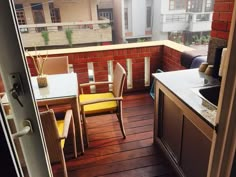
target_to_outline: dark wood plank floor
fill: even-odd
[[[124,115],[124,125],[126,130],[127,138],[123,139],[116,116],[114,114],[110,114],[99,116],[87,117],[90,146],[89,148],[85,150],[85,154],[76,159],[72,159],[68,157],[70,145],[67,144],[66,150],[68,175],[71,177],[90,177],[95,176],[118,177],[150,177],[154,176],[159,177],[176,177],[172,169],[159,148],[153,145],[153,121],[154,107],[152,98],[150,97],[148,93],[136,93],[124,97],[123,107]],[[60,164],[55,164],[53,167],[53,172],[55,177],[59,177],[63,176],[62,169]]]

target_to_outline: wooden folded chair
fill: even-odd
[[[47,110],[49,111],[42,112],[40,113],[41,121],[43,128],[44,135],[46,140],[47,147],[51,163],[60,162],[62,162],[61,163],[63,167],[64,177],[68,177],[68,175],[65,160],[63,149],[64,147],[66,137],[67,138],[70,125],[71,123],[72,125],[73,132],[73,136],[74,154],[75,158],[77,157],[76,146],[75,131],[73,117],[72,110],[69,110],[66,112],[64,120],[56,120],[53,110]]]
[[[68,56],[59,56],[57,57],[48,57],[46,61],[44,62],[43,73],[48,75],[55,74],[60,74],[69,73],[69,67]],[[39,63],[41,66],[42,60],[42,59],[38,61],[38,65]]]
[[[114,77],[113,82],[96,82],[90,83],[80,84],[81,93],[79,99],[80,97],[80,102],[82,114],[84,130],[87,145],[89,144],[88,137],[86,122],[85,117],[86,119],[86,115],[100,113],[115,112],[117,115],[120,124],[120,128],[124,138],[126,137],[126,136],[123,124],[122,102],[123,99],[122,94],[123,96],[123,91],[124,83],[126,75],[126,72],[122,66],[118,63],[117,62],[114,72]],[[113,87],[112,92],[103,93],[91,94],[83,94],[83,87],[87,87],[91,85],[99,85],[102,84],[113,84]]]

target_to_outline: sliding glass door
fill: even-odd
[[[13,0],[9,0],[1,2],[0,11],[1,12],[0,19],[0,40],[1,38],[0,47],[0,72],[4,87],[4,93],[1,94],[1,100],[7,97],[10,104],[8,107],[1,102],[0,117],[1,152],[4,152],[4,159],[1,153],[0,164],[2,164],[7,161],[9,162],[8,169],[1,169],[1,174],[11,168],[12,176],[47,177],[52,176],[52,172],[46,147],[45,141],[42,135],[42,130],[36,105],[32,90],[31,84],[29,81],[30,76],[27,67],[23,50],[24,51],[17,26],[17,19],[15,13]],[[13,139],[12,133],[15,133],[15,139]]]

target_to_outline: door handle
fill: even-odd
[[[24,120],[23,124],[24,128],[17,132],[13,134],[12,135],[13,139],[16,139],[21,137],[29,133],[33,133],[33,131],[32,126],[30,120]]]

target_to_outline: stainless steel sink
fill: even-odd
[[[215,106],[217,107],[218,103],[220,88],[220,86],[218,85],[216,86],[212,86],[199,88],[192,90],[196,93],[202,98],[209,102]]]

